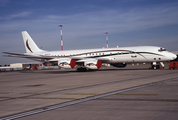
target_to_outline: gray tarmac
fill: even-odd
[[[168,120],[174,120],[178,118],[178,74],[178,70],[171,70],[167,69],[161,70],[150,70],[147,65],[142,65],[138,66],[128,66],[125,68],[103,67],[99,71],[80,72],[76,72],[75,69],[57,70],[48,70],[26,71],[2,72],[0,74],[0,118],[14,114],[45,107],[57,104],[71,101],[119,90],[156,82],[172,79],[175,80],[157,83],[150,86],[105,97],[81,103],[45,112],[40,113],[25,117],[19,118],[19,120],[29,120],[33,119],[54,120],[59,119],[72,120],[76,119],[81,120],[100,120],[100,119],[104,120],[127,119],[125,120],[134,119],[146,119],[150,120],[155,119]]]

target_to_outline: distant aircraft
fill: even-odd
[[[23,31],[22,34],[26,51],[26,53],[22,54],[6,52],[2,52],[9,55],[5,56],[11,57],[15,57],[26,58],[38,61],[56,63],[59,67],[66,68],[72,68],[76,67],[78,71],[82,70],[91,69],[96,70],[100,68],[103,62],[104,63],[109,64],[115,67],[126,67],[127,63],[152,63],[151,66],[152,68],[157,69],[156,65],[160,62],[163,66],[165,64],[161,63],[164,61],[168,61],[176,59],[177,57],[176,55],[170,52],[166,51],[166,49],[161,47],[151,46],[145,46],[127,47],[111,48],[91,49],[70,50],[56,51],[47,51],[40,49],[39,48],[27,32],[28,31]]]

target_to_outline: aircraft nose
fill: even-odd
[[[171,58],[172,56],[172,60],[173,60],[177,58],[177,55],[172,53]]]

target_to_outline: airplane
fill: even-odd
[[[168,61],[176,59],[177,57],[176,55],[168,51],[166,51],[166,49],[162,47],[152,46],[145,46],[125,47],[110,48],[90,49],[71,50],[55,51],[48,51],[40,49],[33,40],[27,32],[28,31],[22,31],[22,35],[24,42],[26,53],[21,54],[17,53],[5,52],[2,53],[7,54],[4,56],[13,57],[17,57],[30,59],[38,61],[54,63],[55,64],[62,68],[77,68],[78,71],[86,70],[90,69],[93,70],[97,70],[102,67],[102,63],[104,63],[112,65],[112,66],[121,68],[124,67],[129,63],[151,63],[151,67],[154,69],[157,69],[158,62],[159,63],[164,67],[163,61]]]

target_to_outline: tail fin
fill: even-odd
[[[23,30],[22,35],[24,42],[24,44],[26,49],[26,53],[33,53],[37,52],[41,52],[44,50],[39,49],[35,42],[33,40],[27,32],[28,31],[24,31]]]

